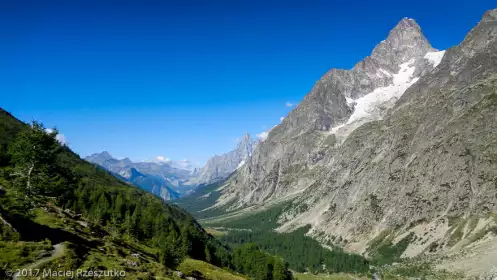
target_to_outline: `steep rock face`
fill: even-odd
[[[411,234],[415,237],[403,256],[412,256],[432,251],[446,254],[456,251],[483,236],[490,236],[497,223],[497,109],[497,9],[486,13],[481,21],[467,36],[461,44],[442,53],[435,52],[426,41],[413,21],[405,19],[391,32],[387,40],[375,48],[372,55],[349,71],[332,70],[319,81],[298,107],[277,127],[271,131],[267,140],[258,147],[250,161],[225,186],[218,206],[231,202],[231,209],[273,201],[296,194],[292,203],[306,207],[297,207],[280,217],[282,232],[307,224],[313,225],[311,234],[319,238],[348,241],[339,245],[358,252],[367,252],[373,238],[380,236],[389,237],[395,243]],[[393,75],[403,68],[414,68],[404,84],[407,90],[386,91],[395,81],[371,74],[382,69]],[[363,118],[353,119],[362,98],[379,91],[391,94],[389,98],[366,108]],[[417,50],[410,49],[412,41],[421,48]]]
[[[209,184],[223,179],[229,176],[234,171],[243,166],[250,158],[257,144],[257,142],[251,138],[249,134],[245,134],[234,150],[224,154],[210,158],[205,166],[193,173],[191,181],[196,184]]]
[[[380,118],[395,102],[405,89],[419,77],[435,66],[425,55],[435,52],[422,33],[415,20],[404,18],[390,32],[386,40],[377,45],[370,56],[358,63],[350,70],[332,69],[321,78],[298,106],[278,126],[271,130],[267,139],[259,145],[249,163],[240,170],[231,183],[232,188],[227,188],[222,201],[227,201],[233,198],[239,200],[239,205],[261,202],[271,198],[287,195],[304,190],[312,180],[302,178],[295,182],[292,177],[296,173],[307,169],[322,158],[326,152],[320,150],[320,146],[328,134],[339,126],[345,124],[356,111],[357,100],[381,88],[391,88],[398,94],[391,94],[369,109],[376,111],[375,116],[359,117],[346,130],[345,135],[365,122]],[[406,69],[410,71],[399,83],[395,77],[403,75]]]

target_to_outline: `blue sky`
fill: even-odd
[[[57,126],[69,142],[72,149],[83,156],[105,150],[118,157],[128,156],[135,160],[150,159],[160,154],[176,160],[185,158],[202,163],[210,156],[228,151],[236,145],[235,140],[246,132],[254,135],[270,128],[291,110],[285,103],[298,103],[321,75],[331,68],[349,68],[369,54],[376,44],[387,36],[389,30],[403,17],[415,18],[434,47],[444,49],[459,43],[486,11],[497,6],[493,1],[341,1],[222,1],[48,1],[7,0],[0,3],[0,106],[24,121],[41,120],[48,126]]]

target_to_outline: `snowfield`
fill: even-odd
[[[416,69],[414,64],[416,60],[412,59],[407,62],[400,65],[399,73],[393,74],[383,69],[378,70],[376,74],[394,78],[392,84],[388,86],[377,88],[373,91],[357,99],[346,97],[347,104],[355,110],[346,122],[337,126],[331,128],[330,133],[345,137],[351,133],[355,129],[364,123],[376,120],[381,120],[385,111],[394,106],[397,101],[411,85],[412,85],[420,78],[413,76]],[[424,57],[435,67],[440,63],[444,55],[445,51],[438,51],[436,52],[428,52]]]
[[[428,60],[432,63],[433,67],[437,67],[440,63],[445,53],[445,51],[440,51],[436,52],[429,52],[423,57]]]

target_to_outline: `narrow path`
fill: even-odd
[[[63,255],[64,254],[65,246],[61,243],[53,246],[54,250],[51,255],[51,256],[40,259],[20,269],[23,270],[28,270],[37,268],[37,267],[50,261]],[[16,280],[22,278],[22,276],[18,277],[17,276],[13,276],[13,280]]]

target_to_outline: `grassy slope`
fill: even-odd
[[[187,259],[177,268],[181,271],[187,275],[193,275],[194,271],[198,271],[208,279],[219,280],[244,280],[248,279],[246,276],[234,273],[227,270],[221,269],[210,264],[200,261],[191,259]]]
[[[104,228],[100,227],[90,228],[86,226],[88,221],[65,212],[48,201],[45,206],[36,210],[32,225],[42,235],[48,234],[59,235],[59,239],[50,236],[53,240],[40,240],[6,241],[0,241],[0,270],[20,268],[43,269],[83,269],[96,268],[104,270],[109,269],[126,270],[126,279],[147,279],[148,276],[153,275],[158,279],[177,279],[173,270],[165,267],[158,261],[157,250],[138,243],[134,240],[114,236]],[[201,261],[186,259],[176,270],[180,271],[187,276],[192,275],[192,271],[198,271],[207,279],[246,279],[241,276]],[[53,245],[60,244],[64,249],[53,255],[54,250]],[[140,254],[135,258],[133,254]]]
[[[297,280],[353,280],[351,279],[363,280],[370,279],[370,278],[349,274],[322,274],[298,273],[294,273],[294,277],[295,276]]]

